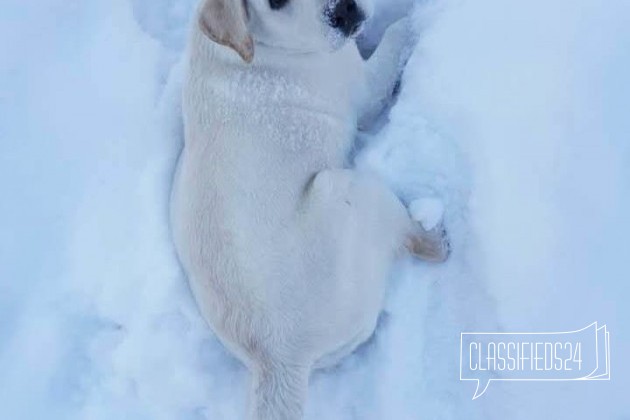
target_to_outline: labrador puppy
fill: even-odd
[[[172,227],[176,248],[200,309],[219,339],[248,367],[252,375],[249,408],[250,419],[301,419],[311,370],[335,364],[372,335],[382,308],[387,276],[394,260],[406,250],[425,260],[440,262],[448,257],[448,245],[441,228],[426,230],[411,218],[402,202],[376,177],[343,168],[358,127],[374,119],[392,91],[398,76],[397,54],[402,50],[401,29],[392,28],[368,64],[362,61],[354,42],[347,41],[359,32],[371,9],[359,0],[203,0],[188,45],[188,67],[183,93],[185,143],[177,170],[172,199]]]

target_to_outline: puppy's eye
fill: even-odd
[[[289,1],[290,0],[269,0],[269,2],[271,9],[276,10],[278,10],[286,6]]]

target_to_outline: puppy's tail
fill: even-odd
[[[252,372],[252,382],[249,400],[250,420],[300,420],[303,416],[303,410],[307,395],[310,368],[301,366],[289,366],[281,364],[275,364],[258,368]]]

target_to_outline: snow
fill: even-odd
[[[306,418],[346,419],[493,418],[624,418],[630,416],[626,395],[630,385],[630,316],[627,271],[630,231],[630,82],[630,4],[625,0],[572,0],[505,2],[497,0],[445,0],[420,4],[415,13],[420,39],[404,74],[400,96],[385,127],[357,157],[357,165],[379,171],[407,203],[427,197],[442,202],[454,252],[446,266],[430,266],[405,259],[395,270],[385,313],[376,336],[338,368],[314,375]],[[179,63],[194,0],[38,1],[5,0],[0,8],[0,266],[0,418],[105,419],[229,419],[242,417],[248,374],[219,344],[201,320],[175,258],[168,231],[168,202],[171,176],[181,141],[178,97],[182,70]],[[459,332],[473,330],[534,331],[575,330],[596,321],[607,324],[611,334],[612,380],[608,382],[546,383],[492,383],[483,398],[473,401],[474,384],[458,381]],[[374,10],[388,11],[385,0]]]
[[[424,229],[429,231],[434,229],[443,221],[444,211],[444,205],[441,199],[430,197],[425,197],[412,201],[408,208],[411,216],[413,220],[421,223]]]

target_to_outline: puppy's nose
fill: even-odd
[[[341,30],[344,35],[349,36],[353,35],[358,30],[360,26],[366,18],[364,12],[360,9],[355,0],[340,0],[332,11],[331,20],[331,25],[335,28]]]

